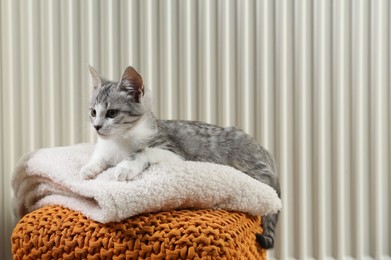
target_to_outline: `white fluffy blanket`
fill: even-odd
[[[111,179],[111,168],[92,180],[80,180],[78,173],[80,168],[87,163],[94,147],[88,144],[81,144],[72,146],[42,149],[28,155],[20,160],[14,172],[12,186],[14,191],[15,213],[18,217],[45,205],[61,205],[80,212],[94,220],[103,223],[114,221],[120,221],[129,217],[143,213],[192,208],[203,209],[222,209],[246,212],[253,215],[264,215],[277,212],[281,207],[281,202],[276,193],[272,188],[230,167],[215,164],[199,162],[164,163],[153,165],[130,181],[124,182]]]

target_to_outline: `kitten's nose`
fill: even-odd
[[[98,130],[102,128],[102,125],[94,125],[94,128],[98,131],[100,131]]]

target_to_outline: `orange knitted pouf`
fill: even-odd
[[[12,252],[15,259],[153,259],[266,259],[266,251],[259,248],[255,239],[255,233],[261,232],[260,223],[260,218],[237,212],[229,212],[222,210],[183,210],[140,215],[128,219],[118,223],[101,224],[89,219],[77,212],[58,206],[47,206],[24,216],[16,226],[12,235]]]

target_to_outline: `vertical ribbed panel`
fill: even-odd
[[[178,24],[178,0],[164,0],[159,2],[161,6],[160,11],[159,31],[161,36],[159,52],[160,58],[160,75],[159,88],[164,88],[164,89],[159,96],[161,116],[168,119],[173,119],[178,118],[179,113],[178,83],[179,78],[178,71],[179,71],[178,60],[179,53],[178,48],[179,25]]]
[[[390,249],[387,242],[390,238],[386,231],[389,231],[390,209],[390,157],[390,135],[391,131],[390,126],[390,70],[391,72],[389,51],[390,51],[390,1],[375,1],[371,3],[371,57],[370,80],[371,78],[370,98],[370,104],[371,108],[370,121],[371,126],[370,130],[371,140],[370,138],[371,178],[370,182],[372,191],[371,194],[372,206],[370,209],[373,213],[372,223],[374,223],[373,246],[375,257],[380,258],[386,249]]]
[[[121,60],[121,64],[120,69],[124,68],[130,64],[134,67],[138,69],[140,68],[140,15],[139,8],[140,10],[140,5],[139,1],[135,0],[127,1],[129,0],[122,0],[120,7],[120,23],[119,25],[121,29],[120,34],[121,38],[120,45],[121,46],[119,58]]]
[[[292,101],[294,81],[293,72],[294,65],[293,58],[294,49],[293,38],[293,1],[280,0],[276,2],[276,23],[274,28],[276,35],[276,39],[275,43],[276,53],[275,61],[276,67],[276,80],[274,85],[275,91],[276,107],[276,111],[275,115],[276,119],[275,129],[276,133],[275,137],[276,143],[275,157],[279,165],[280,181],[282,193],[281,197],[284,202],[284,210],[281,215],[280,222],[281,227],[279,236],[280,238],[281,250],[276,252],[278,258],[284,259],[292,255],[297,255],[297,243],[295,243],[295,232],[297,225],[295,214],[296,210],[300,210],[300,206],[294,200],[294,195],[295,189],[293,189],[291,184],[295,182],[295,176],[291,174],[294,168],[293,161],[293,103]]]
[[[179,31],[180,35],[179,42],[179,55],[180,59],[179,64],[179,101],[179,118],[186,120],[194,120],[198,118],[197,102],[198,88],[198,70],[197,66],[198,62],[197,39],[198,32],[197,19],[197,2],[190,0],[179,0]]]
[[[217,90],[217,36],[217,1],[199,0],[198,2],[198,45],[197,50],[199,55],[198,72],[198,93],[197,97],[198,101],[199,119],[209,123],[217,123]]]
[[[369,197],[370,192],[368,183],[369,179],[369,125],[369,91],[370,81],[369,44],[370,34],[369,21],[370,13],[369,2],[365,0],[361,0],[352,3],[352,40],[355,44],[352,47],[352,67],[351,98],[352,96],[351,109],[352,113],[351,118],[351,145],[351,152],[352,159],[351,170],[354,174],[355,178],[351,178],[352,186],[352,191],[351,196],[355,197],[351,212],[355,217],[352,222],[352,251],[355,256],[360,259],[369,254],[369,249],[370,243],[367,242],[368,233],[371,232],[368,226],[362,226],[362,223],[369,223],[370,210]]]
[[[314,43],[313,47],[314,57],[313,61],[314,65],[314,69],[313,74],[314,78],[313,95],[313,132],[314,136],[313,143],[313,155],[312,159],[314,164],[312,177],[313,177],[312,189],[314,210],[313,212],[314,222],[314,257],[319,258],[330,256],[332,251],[331,244],[332,238],[331,236],[334,222],[331,221],[331,214],[332,204],[330,199],[332,192],[330,178],[329,178],[332,173],[331,148],[331,132],[332,128],[331,123],[331,88],[332,84],[331,63],[331,5],[330,1],[315,1],[313,17],[314,19]]]
[[[5,202],[5,200],[10,199],[5,197],[4,192],[1,192],[0,197],[1,216],[0,217],[0,234],[7,234],[7,230],[5,228],[6,224],[5,213],[3,213],[5,208],[8,207],[8,203]],[[3,119],[0,124],[0,149],[1,153],[3,153],[5,145],[3,141],[5,135],[4,124]],[[4,91],[2,87],[0,90],[0,108],[2,112],[0,112],[1,118],[4,118],[5,89]],[[4,60],[3,59],[3,51],[2,53],[3,45],[3,32],[4,28],[0,25],[0,61]],[[6,185],[5,178],[4,178],[6,174],[0,174],[0,186],[2,190],[6,190],[4,186]],[[0,84],[4,83],[3,82],[3,62],[0,62]],[[4,169],[4,156],[0,156],[0,168],[2,172]],[[4,240],[6,236],[0,236],[0,242],[2,245],[9,246]],[[0,14],[2,14],[3,5],[0,3]],[[5,24],[4,23],[3,17],[0,17],[0,24]],[[9,253],[9,249],[8,251],[5,253]],[[1,254],[0,257],[4,257]],[[6,191],[9,192],[9,189]]]
[[[332,201],[334,206],[332,219],[335,224],[336,232],[334,232],[333,243],[334,256],[340,259],[346,255],[350,255],[350,243],[347,239],[346,235],[351,233],[350,229],[349,204],[350,185],[348,185],[350,181],[350,140],[349,136],[350,126],[350,103],[351,57],[350,48],[351,44],[350,39],[351,26],[350,5],[350,1],[338,1],[333,6],[333,15],[334,15],[332,27],[333,34],[332,51],[333,68],[332,73],[332,115],[332,147],[333,151],[332,162],[333,162],[332,173],[333,192]]]
[[[237,121],[237,107],[236,98],[237,74],[237,62],[236,51],[237,45],[236,41],[237,37],[236,22],[237,17],[236,10],[236,2],[233,0],[220,0],[219,4],[218,15],[219,26],[220,30],[218,32],[218,62],[219,66],[218,73],[218,90],[217,102],[219,114],[218,115],[218,124],[224,126],[235,125]]]
[[[313,82],[312,69],[313,66],[312,61],[312,31],[312,18],[311,14],[312,6],[312,2],[308,0],[304,1],[296,2],[294,7],[295,15],[294,26],[296,30],[294,41],[295,51],[294,72],[294,88],[295,92],[294,97],[294,113],[293,118],[295,118],[294,127],[294,145],[297,151],[294,159],[297,176],[295,186],[296,188],[297,204],[299,208],[296,213],[297,221],[296,220],[298,239],[300,242],[297,246],[297,253],[300,258],[304,258],[311,254],[313,244],[310,238],[310,231],[312,227],[312,219],[309,215],[312,209],[311,183],[312,173],[312,160],[307,160],[312,156],[311,146],[312,134],[311,130],[312,104],[312,86]]]
[[[141,59],[140,70],[147,88],[151,89],[155,101],[153,107],[158,119],[161,115],[159,104],[160,104],[160,92],[159,90],[162,85],[160,80],[159,48],[159,7],[161,3],[153,0],[146,0],[144,1],[140,1],[140,36],[139,34],[140,42],[140,47]]]
[[[237,96],[238,104],[237,108],[238,114],[238,119],[237,123],[241,126],[243,130],[252,135],[254,135],[254,111],[255,91],[256,87],[255,82],[255,74],[256,70],[255,61],[256,54],[255,47],[255,10],[256,12],[255,4],[255,0],[239,1],[237,7],[238,14],[237,21],[237,25],[239,29],[237,33],[237,39],[238,43],[237,50],[238,64],[237,68],[238,76],[237,83],[238,89]]]
[[[3,132],[1,151],[2,162],[1,167],[1,205],[0,226],[1,236],[0,241],[1,247],[0,254],[0,258],[5,259],[11,259],[11,253],[10,236],[14,223],[11,211],[11,193],[10,186],[11,172],[18,158],[26,151],[22,149],[23,141],[22,126],[21,85],[21,52],[20,48],[21,42],[20,31],[14,28],[20,28],[20,6],[18,1],[1,1],[1,12],[0,16],[1,22],[1,72],[2,78],[1,87],[2,98],[1,103],[2,113],[0,122]],[[29,91],[26,86],[22,91]]]
[[[275,1],[271,0],[267,1],[257,1],[256,26],[256,45],[257,49],[256,72],[257,81],[255,105],[256,105],[256,115],[255,126],[257,130],[256,138],[267,147],[272,154],[275,154],[275,109],[275,87],[270,87],[275,85],[276,80],[275,63],[276,49],[275,26],[276,22],[275,15]]]
[[[61,124],[61,99],[62,95],[60,93],[62,88],[60,86],[62,73],[60,67],[60,56],[61,58],[60,45],[61,41],[59,28],[60,22],[60,8],[59,1],[52,1],[48,0],[41,3],[41,22],[42,26],[41,35],[41,77],[42,81],[41,84],[43,93],[42,108],[43,124],[47,127],[41,128],[43,139],[43,145],[48,146],[60,145],[62,137]]]
[[[387,0],[314,1],[310,0],[197,0],[124,0],[114,1],[92,0],[79,1],[41,0],[34,1],[2,0],[0,4],[0,106],[1,110],[0,133],[1,170],[0,259],[11,259],[9,239],[13,224],[10,183],[11,172],[21,155],[41,147],[67,145],[84,141],[93,142],[96,138],[90,126],[87,111],[91,88],[86,65],[91,64],[107,78],[119,79],[126,65],[132,65],[140,71],[148,88],[152,90],[155,101],[153,107],[157,118],[200,120],[225,126],[236,125],[252,135],[275,155],[280,174],[284,209],[280,217],[275,250],[269,253],[270,259],[387,259],[391,257],[391,194],[390,190],[391,122],[391,63],[391,3]]]

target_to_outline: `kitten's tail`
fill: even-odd
[[[268,249],[270,249],[274,247],[275,235],[275,229],[278,219],[278,217],[279,213],[275,214],[272,214],[265,216],[262,217],[262,223],[263,233],[261,234],[256,234],[256,239],[261,248]]]

